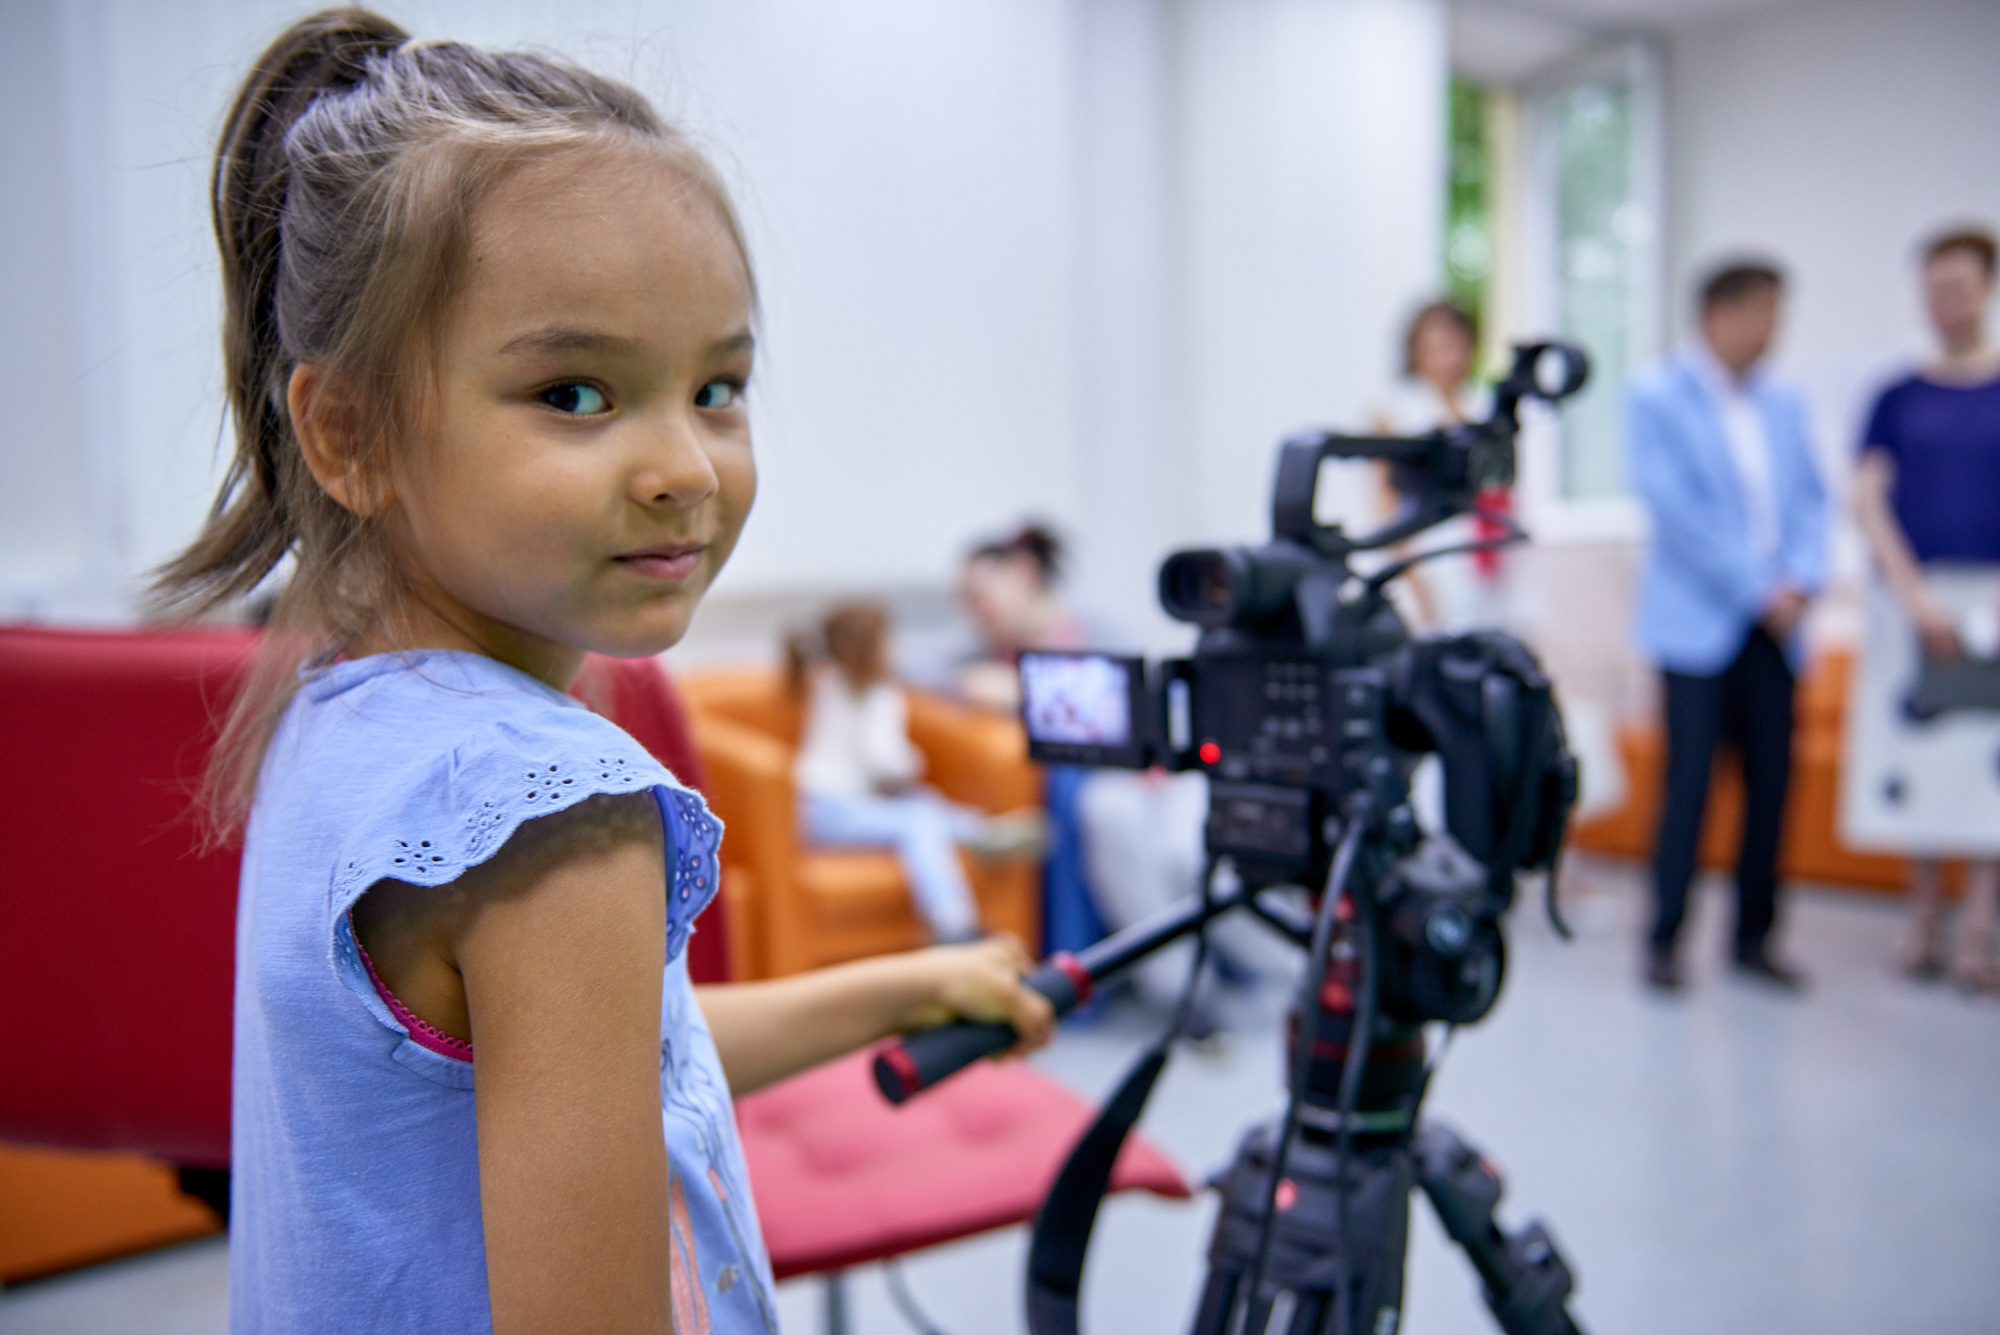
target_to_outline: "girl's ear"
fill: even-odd
[[[322,490],[340,506],[359,517],[373,517],[387,508],[393,496],[386,473],[366,449],[360,406],[347,380],[320,363],[303,363],[292,371],[286,391],[290,420],[307,467]]]

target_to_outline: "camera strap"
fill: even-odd
[[[1117,1157],[1140,1116],[1167,1061],[1178,1024],[1139,1057],[1070,1154],[1036,1217],[1028,1266],[1027,1316],[1030,1335],[1077,1335],[1080,1287],[1085,1258],[1100,1204],[1108,1188]]]
[[[1553,700],[1547,688],[1529,689],[1516,683],[1501,724],[1503,740],[1494,744],[1505,751],[1505,762],[1495,762],[1501,772],[1496,786],[1511,799],[1507,817],[1490,863],[1496,876],[1511,876],[1530,849],[1541,800],[1543,774],[1551,755]],[[1488,712],[1489,735],[1494,731],[1495,714]],[[1488,691],[1489,707],[1495,693]]]

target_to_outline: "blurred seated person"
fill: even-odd
[[[982,936],[974,897],[957,855],[960,846],[981,856],[1039,856],[1042,841],[1040,813],[1020,812],[995,817],[954,803],[919,783],[924,759],[908,737],[906,697],[888,671],[888,614],[872,603],[849,603],[832,609],[821,629],[826,662],[814,664],[808,645],[795,635],[786,644],[790,685],[806,699],[805,725],[795,770],[804,837],[819,847],[893,847],[934,942],[956,944]]]
[[[1911,856],[1910,937],[1903,965],[1916,978],[1933,978],[1947,969],[1940,896],[1941,860],[1951,856],[1970,860],[1952,975],[1968,991],[2000,992],[2000,969],[1994,959],[1996,912],[2000,905],[2000,716],[1966,710],[1914,722],[1902,706],[1927,664],[2000,658],[2000,370],[2000,352],[1987,339],[1984,320],[1994,290],[1996,243],[1990,232],[1967,228],[1935,239],[1925,250],[1921,286],[1940,352],[1927,365],[1884,389],[1875,401],[1862,442],[1853,488],[1856,517],[1876,566],[1843,776],[1843,835],[1858,845],[1884,848]]]
[[[957,686],[967,700],[1013,714],[1020,706],[1020,688],[1017,667],[1021,652],[1035,650],[1073,650],[1089,648],[1096,637],[1082,619],[1069,608],[1057,590],[1064,554],[1062,541],[1044,525],[1028,523],[1006,538],[981,543],[965,559],[958,579],[961,601],[979,637],[978,649],[958,666]]]
[[[1450,301],[1440,300],[1421,306],[1406,326],[1403,338],[1403,373],[1372,409],[1370,429],[1383,435],[1407,436],[1484,420],[1491,413],[1491,390],[1474,379],[1478,335],[1471,314]],[[1414,570],[1399,582],[1408,595],[1407,614],[1416,632],[1459,631],[1508,622],[1512,595],[1506,553],[1496,550],[1437,559]],[[1433,548],[1504,536],[1513,509],[1507,488],[1490,488],[1479,496],[1474,510],[1413,538],[1404,551]],[[1387,522],[1404,500],[1392,490],[1386,465],[1375,465],[1381,499],[1379,522]]]
[[[1106,930],[1117,931],[1199,890],[1208,789],[1201,774],[1052,766],[1046,773],[1045,801],[1050,819],[1051,847],[1045,882],[1045,948],[1080,949]],[[1109,638],[1067,606],[1058,589],[1064,551],[1058,538],[1045,527],[1029,524],[1007,538],[979,545],[966,558],[960,577],[961,598],[982,640],[982,652],[960,666],[960,692],[979,703],[1014,713],[1020,705],[1019,656],[1025,651],[1107,648]],[[1292,967],[1292,951],[1249,920],[1232,915],[1210,929],[1211,948],[1239,978],[1278,974]],[[1148,957],[1130,975],[1135,992],[1149,1005],[1163,1009],[1178,1000],[1192,963],[1194,944],[1186,940]],[[1205,1003],[1197,1008],[1187,1032],[1198,1040],[1214,1032],[1218,1024]]]

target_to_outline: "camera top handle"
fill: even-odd
[[[1495,388],[1492,415],[1484,422],[1445,428],[1410,437],[1369,436],[1314,432],[1287,439],[1282,448],[1272,505],[1273,538],[1293,541],[1329,558],[1391,546],[1473,507],[1480,490],[1513,483],[1519,404],[1528,397],[1554,403],[1579,391],[1589,379],[1589,359],[1579,347],[1555,340],[1515,346],[1511,370]],[[1313,516],[1321,464],[1333,458],[1385,460],[1405,505],[1386,526],[1365,535],[1351,536],[1339,525],[1322,525]]]

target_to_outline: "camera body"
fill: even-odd
[[[1283,443],[1272,504],[1272,539],[1261,547],[1182,550],[1160,567],[1159,596],[1168,615],[1201,628],[1192,657],[1161,662],[1090,653],[1035,653],[1022,656],[1023,715],[1033,758],[1043,763],[1202,771],[1209,777],[1208,853],[1229,860],[1246,886],[1320,885],[1357,794],[1378,825],[1373,843],[1387,855],[1378,895],[1389,931],[1384,997],[1388,1012],[1411,1021],[1477,1019],[1497,996],[1504,951],[1496,922],[1511,901],[1516,870],[1548,867],[1575,794],[1575,770],[1546,678],[1529,650],[1502,632],[1413,640],[1383,588],[1422,556],[1397,561],[1364,577],[1350,563],[1357,552],[1385,549],[1474,506],[1481,490],[1512,483],[1522,398],[1560,399],[1582,387],[1589,365],[1577,348],[1549,342],[1519,347],[1488,420],[1408,438],[1311,433]],[[1357,537],[1313,518],[1321,463],[1334,458],[1385,459],[1402,507],[1383,529]],[[1426,840],[1410,809],[1410,779],[1420,760],[1434,752],[1443,761],[1447,841]]]

